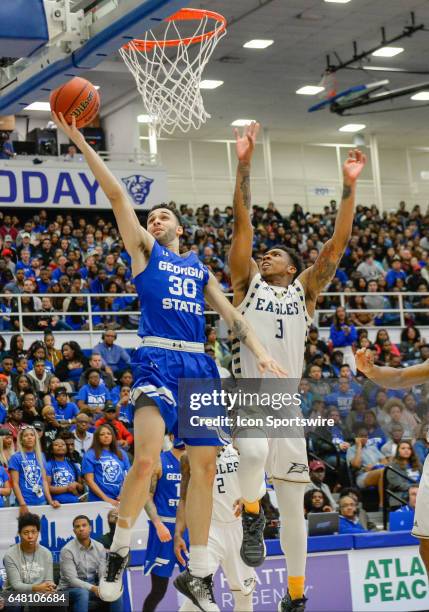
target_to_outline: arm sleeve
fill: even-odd
[[[121,348],[121,360],[128,364],[131,360],[130,356],[125,349]]]
[[[91,453],[88,452],[84,454],[84,455],[82,463],[82,474],[84,475],[88,473],[94,473],[93,457]]]
[[[62,549],[60,556],[60,564],[61,576],[63,580],[67,582],[68,586],[71,588],[82,588],[90,591],[93,585],[90,583],[80,579],[78,576],[77,570],[73,556],[71,552],[66,549]]]

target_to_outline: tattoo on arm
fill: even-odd
[[[346,185],[344,185],[342,195],[342,200],[346,200],[346,199],[350,198],[350,197],[352,193],[352,189],[350,186]]]
[[[241,178],[240,181],[240,186],[239,186],[244,205],[247,210],[250,210],[251,201],[250,182],[250,168],[248,164],[240,164],[239,168]]]
[[[153,497],[155,493],[159,476],[159,469],[156,469],[153,473],[151,479],[150,488],[149,492],[150,496],[145,506],[145,510],[151,520],[153,520],[157,515],[157,510],[155,505],[153,501]]]
[[[185,502],[186,499],[187,491],[190,478],[190,467],[189,460],[187,455],[182,455],[180,463],[181,463],[181,472],[180,495],[180,499]]]
[[[237,319],[233,321],[233,322],[231,330],[233,334],[236,338],[242,342],[246,340],[248,333],[249,330],[247,325],[244,321],[240,319]]]

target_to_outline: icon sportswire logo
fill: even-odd
[[[154,180],[143,175],[133,175],[121,179],[125,186],[129,195],[130,195],[135,204],[140,205],[144,204],[150,192],[151,187]]]

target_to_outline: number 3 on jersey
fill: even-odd
[[[275,338],[282,339],[284,338],[283,327],[283,320],[281,319],[276,319],[277,328],[277,332],[275,336]]]

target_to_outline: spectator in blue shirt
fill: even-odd
[[[385,444],[387,440],[385,434],[383,430],[378,423],[375,411],[371,410],[367,410],[364,415],[363,419],[363,423],[367,426],[368,430],[369,443],[371,442],[377,446],[381,451],[381,447]]]
[[[341,305],[336,310],[333,322],[330,328],[330,340],[334,349],[340,349],[343,353],[344,363],[347,363],[350,367],[351,371],[355,374],[356,370],[352,347],[357,340],[357,331],[354,325],[350,323],[345,310]]]
[[[355,394],[350,387],[350,381],[346,378],[340,378],[337,390],[330,394],[326,396],[325,401],[326,405],[336,407],[339,411],[342,418],[345,418],[350,412]]]
[[[88,370],[87,376],[88,384],[84,385],[79,391],[76,397],[77,404],[80,410],[81,411],[91,415],[96,415],[101,413],[107,400],[111,399],[110,393],[106,385],[101,380],[99,370],[93,368]]]
[[[8,474],[6,470],[3,466],[0,466],[0,508],[5,507],[5,499],[11,495],[11,487]]]
[[[89,494],[88,501],[104,501],[116,506],[119,504],[119,498],[121,490],[126,474],[130,467],[130,464],[127,453],[118,447],[115,434],[112,427],[106,424],[98,427],[94,434],[92,447],[85,454],[82,463],[82,472],[89,488]]]
[[[131,401],[130,397],[131,391],[130,387],[124,386],[121,388],[119,400],[115,404],[118,409],[119,407],[119,413],[117,417],[119,421],[120,421],[129,429],[133,427],[134,413],[134,407]]]
[[[421,465],[424,465],[425,460],[429,453],[429,423],[423,423],[419,428],[416,437],[416,441],[414,444],[414,451]]]
[[[408,503],[399,507],[395,512],[410,512],[415,513],[416,502],[419,485],[417,484],[411,484],[408,488]]]
[[[339,510],[340,514],[339,519],[339,534],[350,533],[367,533],[367,531],[358,520],[358,508],[355,500],[350,496],[345,496],[339,499]]]
[[[19,431],[17,443],[18,452],[13,455],[9,461],[9,469],[11,476],[13,490],[16,498],[16,503],[21,509],[22,513],[28,512],[28,505],[44,505],[48,503],[54,508],[58,508],[61,504],[57,501],[52,499],[47,482],[45,470],[46,468],[45,459],[42,453],[39,440],[37,433],[33,427],[27,427]]]
[[[106,330],[102,335],[103,342],[101,342],[94,347],[93,352],[100,353],[106,365],[110,367],[113,372],[115,373],[130,363],[131,359],[125,349],[114,343],[118,336],[114,330]]]
[[[48,484],[53,499],[61,503],[75,503],[79,501],[79,496],[83,494],[84,488],[79,466],[71,462],[67,457],[67,447],[65,442],[62,438],[58,438],[52,442],[50,449],[50,459],[47,463],[46,470]]]
[[[405,282],[407,275],[402,269],[401,259],[399,255],[394,255],[392,259],[391,266],[387,273],[385,278],[386,280],[387,286],[389,289],[393,288],[398,278],[403,280]]]
[[[75,422],[75,418],[79,412],[79,409],[75,402],[69,402],[69,396],[66,388],[62,386],[58,386],[54,393],[56,401],[56,404],[54,408],[55,412],[55,417],[60,425],[71,424]]]

